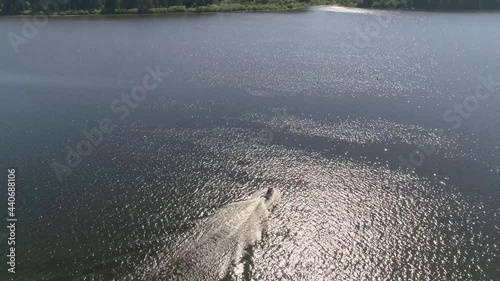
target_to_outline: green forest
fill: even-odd
[[[38,14],[59,15],[113,14],[167,13],[172,12],[219,12],[242,11],[285,10],[302,9],[312,5],[333,4],[355,7],[391,9],[472,9],[483,10],[500,8],[500,0],[0,0],[1,15],[34,15]]]

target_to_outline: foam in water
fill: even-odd
[[[270,198],[266,199],[263,196],[267,190],[260,190],[252,195],[248,200],[228,204],[209,217],[197,223],[192,234],[178,244],[170,253],[165,264],[150,268],[143,273],[142,280],[163,280],[167,279],[176,280],[218,280],[225,277],[231,269],[242,257],[247,247],[253,245],[260,240],[262,234],[268,227],[268,218],[269,212],[276,204],[280,197],[279,191],[275,190]]]

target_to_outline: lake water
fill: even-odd
[[[17,55],[8,38],[10,31],[22,37],[22,18],[0,18],[0,149],[3,195],[6,189],[6,168],[13,166],[18,168],[16,275],[6,274],[6,239],[1,240],[2,279],[14,280],[173,280],[177,269],[189,270],[189,280],[211,280],[227,273],[226,280],[500,280],[500,85],[487,80],[500,81],[500,13],[449,13],[370,11],[322,7],[294,13],[240,13],[130,17],[78,17],[52,18],[19,45]],[[281,190],[281,199],[269,214],[253,203],[232,209],[224,206],[270,186]],[[241,211],[268,218],[267,231],[235,259],[229,258],[234,241],[240,248],[247,234],[265,230],[258,220],[241,224]],[[103,118],[116,126],[111,133],[94,133]],[[85,131],[94,134],[96,145],[89,149]],[[7,201],[2,199],[2,218],[6,218]],[[78,161],[67,149],[85,154]]]

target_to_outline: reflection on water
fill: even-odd
[[[53,20],[23,49],[23,57],[0,53],[0,97],[0,153],[7,164],[19,167],[22,190],[19,195],[19,267],[15,280],[178,280],[214,280],[224,277],[235,280],[496,280],[500,278],[499,144],[500,106],[495,97],[453,132],[443,120],[442,113],[474,92],[478,75],[499,71],[498,50],[483,46],[500,45],[496,14],[454,14],[391,12],[391,24],[381,29],[366,48],[357,47],[352,29],[363,28],[375,19],[371,13],[338,13],[320,8],[307,12],[209,15],[107,19]],[[158,64],[172,70],[172,74],[138,106],[116,130],[60,184],[50,168],[51,161],[64,161],[66,145],[73,146],[82,139],[82,130],[94,127],[97,119],[116,117],[108,105],[141,81],[144,67]],[[426,144],[438,147],[414,172],[399,170],[400,157]],[[270,187],[278,188],[283,195],[270,213],[260,199],[247,199],[250,194]],[[21,19],[2,19],[0,35],[20,27]],[[1,50],[10,48],[0,41]]]
[[[349,13],[370,14],[386,14],[390,15],[395,13],[396,12],[392,11],[389,12],[385,10],[369,9],[356,8],[352,7],[335,6],[327,5],[329,6],[324,5],[326,6],[318,6],[310,8],[313,10],[320,11],[325,11],[343,13]]]

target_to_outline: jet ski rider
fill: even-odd
[[[265,199],[268,199],[272,196],[273,192],[273,188],[271,187],[269,188],[268,189],[265,195],[264,196]]]

